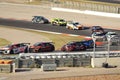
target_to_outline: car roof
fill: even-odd
[[[44,17],[42,16],[32,16],[35,17]]]
[[[92,29],[99,29],[103,27],[100,26],[92,26]]]
[[[102,27],[100,26],[91,26],[94,27]]]
[[[38,44],[47,43],[54,43],[52,42],[37,42],[34,44]]]

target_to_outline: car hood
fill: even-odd
[[[3,47],[1,48],[0,49],[1,50],[8,50],[10,48]]]

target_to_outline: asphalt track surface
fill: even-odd
[[[67,27],[63,26],[54,26],[51,24],[47,24],[33,23],[29,21],[17,20],[6,19],[0,18],[0,25],[10,26],[9,27],[11,26],[19,28],[22,28],[33,29],[47,31],[56,32],[70,34],[80,35],[81,37],[81,35],[84,36],[91,36],[91,30],[89,26],[83,26],[86,28],[83,30],[70,30],[65,28]],[[119,30],[116,30],[104,28],[106,32],[109,31],[114,31],[120,35],[120,34]]]
[[[87,26],[86,25],[84,30],[70,30],[65,28],[67,27],[63,26],[54,26],[51,24],[45,24],[37,23],[33,23],[29,21],[18,20],[4,19],[0,18],[0,25],[3,25],[11,27],[12,25],[12,27],[23,28],[30,29],[41,30],[45,31],[58,32],[60,33],[71,34],[79,35],[82,36],[80,35],[85,36],[91,36],[91,31],[90,27]],[[96,51],[99,51],[104,50],[102,51],[106,50],[107,46],[101,46],[97,48],[96,47]],[[110,46],[111,48],[111,50],[120,50],[119,47],[120,49],[120,45],[116,46]],[[120,36],[119,30],[107,29],[105,29],[106,33],[108,31],[114,31],[118,33]],[[93,49],[88,49],[90,50],[86,50],[89,51],[93,51]]]

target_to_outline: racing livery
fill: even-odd
[[[28,45],[31,43],[19,43],[15,44],[11,44],[4,47],[2,47],[0,48],[0,52],[4,54],[13,54],[24,53],[22,52],[27,53],[28,51]]]

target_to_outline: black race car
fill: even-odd
[[[49,20],[42,16],[33,16],[32,22],[35,23],[49,23]]]

